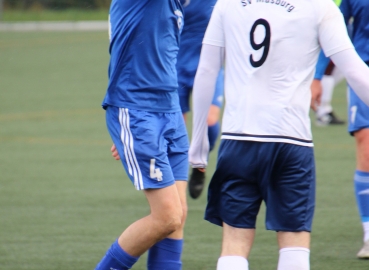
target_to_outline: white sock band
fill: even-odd
[[[217,270],[249,270],[248,266],[248,262],[247,259],[241,256],[223,256],[218,259],[217,268]]]
[[[310,250],[306,248],[298,247],[293,247],[289,248],[284,248],[280,249],[279,253],[278,270],[309,270],[310,268],[310,264],[309,260]]]
[[[363,241],[364,239],[364,242],[369,241],[369,222],[364,222],[362,223],[363,227],[364,235]]]

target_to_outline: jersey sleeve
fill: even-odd
[[[224,60],[224,48],[212,45],[204,44],[202,48],[199,65],[196,73],[192,95],[193,111],[193,120],[192,137],[189,152],[189,162],[193,168],[203,168],[207,166],[207,162],[209,151],[209,144],[208,133],[207,118],[215,90],[216,81]]]
[[[352,43],[348,35],[347,30],[342,14],[337,6],[331,1],[321,1],[325,4],[320,6],[323,8],[321,9],[322,15],[321,20],[319,24],[319,41],[325,55],[329,57],[332,55],[341,51],[353,48]]]
[[[348,83],[363,102],[369,107],[369,68],[358,55],[355,49],[350,49],[338,53],[331,56],[331,58],[334,63],[340,70],[342,72]]]
[[[224,9],[224,5],[225,7],[226,0],[218,0],[214,7],[205,35],[203,40],[203,44],[206,44],[221,47],[225,47],[224,31],[222,21],[222,12]]]

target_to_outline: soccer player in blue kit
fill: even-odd
[[[181,42],[177,62],[178,82],[179,86],[178,91],[180,99],[180,103],[183,115],[186,121],[187,114],[190,110],[190,96],[192,91],[194,79],[199,61],[203,37],[216,1],[217,0],[183,0],[185,22],[181,36]],[[221,70],[218,77],[212,102],[209,111],[207,119],[208,127],[208,138],[210,147],[209,151],[212,151],[215,146],[220,130],[219,118],[223,101],[224,72]],[[192,169],[188,185],[190,197],[195,199],[199,197],[203,190],[205,182],[205,169],[193,168]]]
[[[369,259],[369,108],[355,93],[353,89],[349,86],[348,93],[348,132],[355,138],[356,146],[356,169],[354,175],[354,190],[357,204],[363,228],[363,240],[364,244],[356,256],[361,259]],[[350,31],[350,35],[356,50],[364,62],[369,66],[369,2],[357,0],[343,0],[339,5],[345,19],[346,24],[352,23]],[[330,60],[325,57],[319,57],[317,68],[317,73],[326,68]],[[315,81],[315,87],[321,88],[321,83]],[[317,90],[312,88],[312,92]]]
[[[364,103],[356,94],[350,84],[348,96],[348,131],[355,138],[356,144],[356,170],[354,176],[354,180],[355,194],[364,232],[363,240],[364,244],[361,250],[358,252],[357,257],[361,259],[369,259],[369,106]],[[358,54],[365,63],[369,66],[369,1],[357,0],[342,0],[340,7],[342,13],[345,19],[347,25],[352,17],[353,23],[352,41]]]
[[[127,174],[137,190],[142,190],[146,197],[150,208],[150,214],[138,220],[125,229],[108,250],[96,267],[96,270],[129,270],[144,252],[149,251],[147,265],[149,270],[181,270],[181,257],[183,242],[183,229],[187,213],[186,196],[188,165],[188,137],[179,102],[177,87],[176,59],[179,47],[180,34],[183,27],[183,11],[179,0],[113,0],[110,9],[110,48],[109,81],[107,91],[102,105],[106,112],[107,127],[113,141],[112,151],[116,158],[121,160]]]

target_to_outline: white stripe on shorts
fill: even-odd
[[[130,122],[128,109],[124,108],[120,108],[119,115],[119,119],[121,127],[121,141],[124,147],[124,153],[128,168],[129,174],[133,176],[136,189],[140,190],[144,188],[141,171],[134,151],[133,138],[130,128],[129,121]]]

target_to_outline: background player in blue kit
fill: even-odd
[[[109,80],[107,92],[102,105],[106,111],[106,123],[114,144],[112,150],[116,160],[120,158],[129,177],[136,188],[144,192],[150,207],[150,214],[136,221],[123,231],[96,267],[97,270],[129,270],[142,254],[149,250],[147,265],[149,270],[160,270],[164,269],[177,270],[181,269],[181,257],[183,242],[183,229],[187,211],[186,196],[188,165],[188,136],[179,103],[176,64],[180,35],[183,25],[183,11],[179,0],[113,0],[110,9],[110,49]]]
[[[349,85],[348,106],[348,130],[350,134],[354,136],[356,144],[356,169],[354,177],[355,194],[360,215],[364,232],[363,240],[364,244],[362,248],[357,254],[358,258],[365,259],[369,259],[369,107],[358,97],[353,88]],[[364,62],[369,66],[369,1],[357,0],[342,0],[340,7],[347,25],[352,18],[353,20],[353,25],[352,40],[356,50]]]
[[[177,62],[178,82],[179,86],[178,90],[180,99],[180,104],[185,121],[187,113],[190,111],[190,96],[192,91],[194,79],[199,61],[203,37],[216,1],[217,0],[182,0],[184,10],[185,22],[183,30],[181,34],[181,42]],[[209,152],[213,149],[216,143],[220,130],[219,120],[223,101],[223,93],[224,77],[223,70],[221,70],[218,77],[212,104],[209,110],[207,121],[208,123],[208,136],[210,147]],[[205,169],[193,168],[190,176],[188,188],[190,196],[195,199],[199,197],[203,190],[205,182]]]
[[[357,157],[356,158],[356,170],[354,176],[355,195],[363,228],[363,237],[364,245],[356,256],[361,259],[369,259],[369,108],[355,93],[351,87],[348,88],[348,130],[351,135],[355,137]],[[356,50],[361,58],[369,65],[369,1],[342,0],[340,7],[345,19],[346,24],[350,26],[349,32]],[[317,68],[318,79],[320,78],[319,74],[326,68],[330,60],[324,56],[319,58]],[[317,80],[314,87],[321,88],[321,84]],[[317,90],[312,88],[312,92]]]
[[[324,55],[322,50],[319,56],[315,74],[314,79],[312,83],[312,91],[318,91],[322,92],[321,97],[318,104],[312,104],[312,108],[315,112],[316,118],[316,125],[320,126],[335,125],[340,125],[345,124],[345,121],[337,117],[333,110],[331,103],[333,95],[334,88],[338,83],[344,79],[342,73],[337,69],[333,63],[329,58]],[[340,7],[341,0],[334,0],[335,4]],[[319,90],[313,90],[315,88],[319,88]]]

